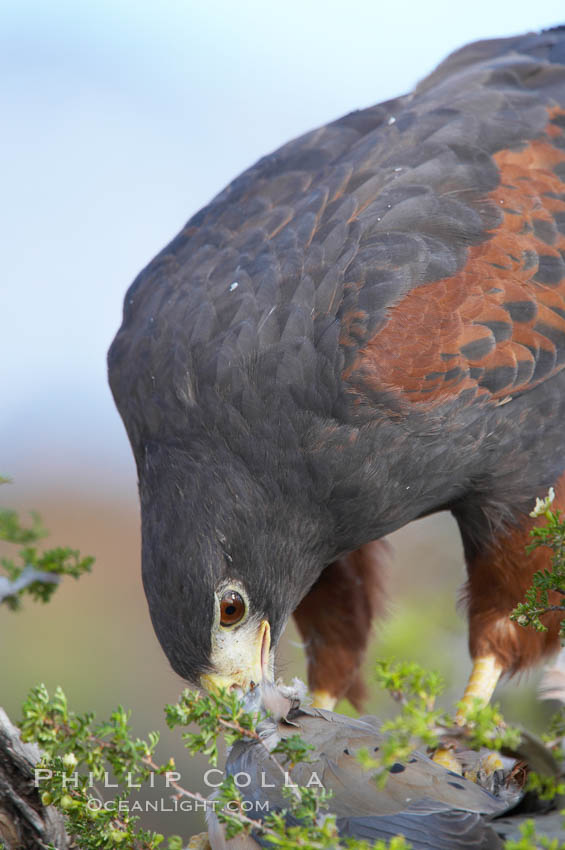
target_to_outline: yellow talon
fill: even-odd
[[[187,846],[187,850],[211,850],[211,845],[209,839],[209,832],[203,832],[192,836]]]
[[[328,691],[322,690],[314,690],[312,693],[312,706],[318,708],[332,711],[338,699],[331,695]]]
[[[485,780],[489,778],[498,770],[504,767],[503,763],[499,755],[495,753],[490,753],[479,760],[477,764],[471,769],[464,772],[464,777],[480,785],[484,786]]]
[[[503,768],[503,763],[499,755],[495,753],[489,753],[481,762],[481,766],[489,775]]]
[[[432,758],[433,761],[438,764],[455,773],[462,775],[463,771],[460,763],[451,749],[441,747],[437,749]]]
[[[467,709],[473,707],[474,699],[480,699],[483,704],[487,705],[494,691],[498,681],[503,671],[502,667],[494,655],[488,655],[474,659],[473,668],[462,701],[463,705],[458,710],[455,718],[457,725],[464,725],[466,721]]]

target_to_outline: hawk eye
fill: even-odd
[[[243,617],[245,613],[245,604],[243,599],[239,593],[233,590],[228,590],[223,595],[220,602],[220,622],[222,626],[231,626],[237,624]]]

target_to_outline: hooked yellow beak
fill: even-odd
[[[270,678],[270,624],[266,619],[261,621],[259,628],[254,634],[226,633],[213,649],[212,660],[218,672],[202,675],[200,679],[201,687],[207,691],[216,693],[222,689],[228,691],[235,688],[241,688],[245,693],[257,685],[264,679]]]

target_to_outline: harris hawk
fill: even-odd
[[[173,667],[183,678],[206,687],[247,687],[273,676],[273,652],[292,613],[306,647],[309,682],[318,704],[329,708],[342,695],[359,704],[364,689],[359,669],[382,597],[381,574],[386,535],[413,520],[438,511],[451,510],[460,528],[468,572],[466,592],[473,671],[466,696],[488,699],[501,673],[519,672],[558,647],[558,616],[549,615],[545,634],[522,629],[507,618],[546,561],[543,549],[525,556],[533,499],[554,485],[557,505],[565,502],[565,27],[538,33],[474,43],[452,54],[408,95],[353,113],[288,143],[244,172],[190,221],[137,278],[126,294],[123,321],[109,352],[110,384],[136,458],[142,517],[142,576],[155,631]]]

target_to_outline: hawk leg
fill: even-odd
[[[366,689],[361,673],[361,668],[371,632],[372,621],[383,609],[382,567],[388,552],[388,545],[383,541],[374,541],[336,560],[327,567],[294,612],[294,617],[305,646],[309,686],[318,707],[332,708],[339,699],[345,697],[359,710],[366,696]]]
[[[456,515],[461,529],[467,561],[468,579],[464,594],[469,620],[469,647],[474,666],[464,697],[464,702],[470,706],[476,697],[488,703],[501,674],[513,675],[532,666],[559,648],[560,613],[554,612],[544,615],[542,621],[547,627],[547,632],[539,632],[510,621],[509,615],[519,602],[524,601],[526,592],[531,586],[534,572],[550,569],[551,553],[547,547],[540,547],[527,554],[525,550],[532,541],[530,530],[537,524],[544,521],[522,513],[512,527],[490,536],[489,544],[481,547],[476,544],[476,535],[472,536],[463,514]],[[563,510],[565,506],[565,475],[555,488],[556,496],[553,507]],[[549,605],[560,605],[561,599],[555,592],[549,596]],[[457,715],[460,722],[464,721],[464,710]]]

